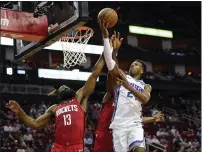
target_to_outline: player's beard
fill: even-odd
[[[66,90],[62,90],[59,94],[58,96],[59,102],[66,100],[66,101],[70,100],[75,97],[76,93],[73,89],[64,89]]]

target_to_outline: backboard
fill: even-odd
[[[20,40],[14,40],[15,53],[15,61],[20,62],[28,60],[31,58],[35,58],[33,57],[40,53],[43,57],[45,51],[43,49],[58,41],[61,37],[72,30],[77,28],[83,25],[90,19],[89,15],[88,6],[88,2],[72,2],[75,8],[74,13],[71,17],[66,17],[68,18],[64,21],[60,23],[55,25],[52,29],[48,31],[48,36],[44,39],[38,42],[27,42]],[[51,2],[41,2],[35,5],[38,5],[38,10],[49,5],[47,3],[51,4],[49,3]],[[40,10],[39,13],[33,15],[37,15],[41,13]],[[63,7],[64,3],[60,6]]]

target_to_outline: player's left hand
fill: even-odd
[[[161,122],[165,121],[164,116],[165,115],[160,112],[159,112],[154,116],[155,122]]]
[[[114,50],[118,50],[121,46],[123,41],[123,38],[120,38],[120,32],[117,33],[115,30],[113,35],[114,37],[115,38],[111,41],[113,42],[112,45]]]
[[[131,87],[127,79],[126,78],[125,73],[124,75],[123,71],[120,70],[119,73],[119,77],[117,79],[120,83],[120,85],[123,85],[126,89],[130,91]]]

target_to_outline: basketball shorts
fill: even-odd
[[[113,129],[113,141],[114,151],[117,152],[127,152],[133,149],[134,148],[140,147],[145,148],[144,130],[143,130],[141,122],[135,122],[133,126],[127,128],[121,129]]]
[[[112,136],[112,132],[111,130],[107,130],[99,131],[97,130],[95,134],[96,135],[94,145],[94,152],[113,152],[113,147]]]
[[[79,144],[67,146],[60,145],[56,143],[54,143],[52,147],[51,152],[84,152],[84,145],[83,144]]]

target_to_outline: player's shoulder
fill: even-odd
[[[129,75],[126,75],[127,80],[128,79],[132,79],[133,81],[133,77]]]
[[[152,90],[152,86],[149,84],[145,84],[144,87],[145,88],[149,89],[151,91]]]
[[[55,104],[51,106],[47,109],[47,112],[49,112],[53,113],[57,107],[59,105]]]
[[[143,80],[139,80],[139,83],[142,85],[147,85]]]

